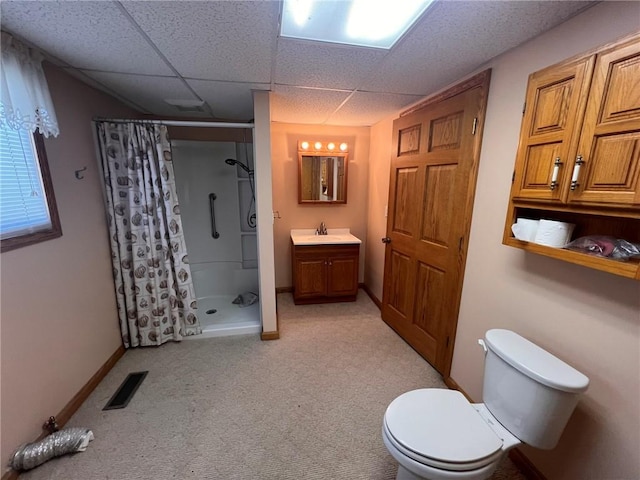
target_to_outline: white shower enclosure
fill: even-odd
[[[176,140],[171,142],[176,183],[189,261],[197,299],[197,311],[204,335],[189,337],[194,339],[207,337],[254,333],[261,333],[259,300],[249,306],[233,303],[241,294],[245,304],[247,299],[258,295],[259,282],[255,220],[255,202],[252,175],[239,166],[226,163],[228,159],[236,160],[253,172],[253,145],[249,143]]]

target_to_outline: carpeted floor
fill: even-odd
[[[56,458],[20,477],[25,480],[80,480],[177,479],[388,480],[395,479],[396,465],[381,441],[381,422],[386,407],[396,396],[408,390],[426,387],[445,387],[439,375],[380,319],[380,312],[362,290],[356,303],[294,306],[290,294],[278,294],[281,340],[263,342],[256,336],[224,337],[167,344],[159,348],[130,349],[72,418],[67,426],[87,426],[95,435],[86,452]],[[148,370],[149,374],[125,410],[101,410],[129,372]],[[525,479],[507,458],[492,479]]]

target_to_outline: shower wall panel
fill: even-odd
[[[222,295],[235,295],[248,291],[257,291],[258,285],[257,268],[243,268],[250,265],[242,259],[252,256],[243,237],[241,223],[246,221],[240,211],[240,195],[237,169],[224,163],[227,158],[238,158],[236,142],[206,142],[177,140],[172,142],[175,175],[184,231],[195,288],[198,299]],[[214,203],[215,224],[219,237],[213,238],[209,196],[213,192],[217,197]],[[257,267],[257,262],[250,266]]]

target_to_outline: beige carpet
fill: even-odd
[[[294,306],[290,294],[278,295],[281,340],[264,342],[255,336],[227,337],[167,344],[159,348],[130,349],[72,418],[68,426],[85,426],[93,430],[95,439],[85,452],[54,459],[20,477],[26,480],[57,479],[63,480],[188,479],[300,479],[393,480],[397,466],[381,441],[381,421],[386,407],[396,396],[408,390],[425,387],[445,387],[439,375],[380,319],[380,312],[362,290],[356,303]],[[150,372],[126,409],[101,410],[129,372],[146,370]],[[507,458],[493,479],[524,479]]]

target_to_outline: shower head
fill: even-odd
[[[225,163],[232,166],[237,165],[247,172],[249,174],[253,174],[253,171],[251,170],[244,164],[243,163],[231,158],[225,159]]]

